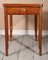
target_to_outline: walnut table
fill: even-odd
[[[6,56],[8,56],[8,43],[9,39],[8,32],[8,15],[10,15],[10,37],[12,41],[12,15],[34,15],[35,19],[35,37],[37,41],[37,14],[38,16],[38,36],[39,50],[39,55],[42,55],[42,10],[43,4],[3,4],[4,8],[4,14],[5,28],[5,40],[6,52]]]

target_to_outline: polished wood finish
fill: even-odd
[[[21,7],[28,7],[31,8],[29,7],[34,8],[38,8],[43,7],[43,4],[3,4],[4,7],[18,7],[16,8]]]
[[[39,10],[40,12],[39,8],[23,8],[25,7],[21,8],[17,7],[19,8],[14,7],[16,8],[7,8],[7,14],[12,14],[17,15],[15,14],[19,15],[17,14],[21,15],[25,14],[23,15],[31,14],[29,15],[35,14],[39,14]]]
[[[35,15],[35,41],[37,41],[37,15]]]
[[[39,55],[42,55],[42,7],[43,7],[43,4],[3,4],[4,8],[5,17],[4,18],[5,18],[5,41],[6,43],[5,44],[6,44],[6,56],[8,56],[8,40],[9,38],[8,38],[8,15],[10,15],[10,37],[12,39],[12,15],[35,15],[35,37],[37,41],[37,14],[39,18],[39,20],[38,20],[39,22],[38,23],[40,24],[38,25],[39,34],[38,34],[38,42],[39,42]],[[26,24],[28,21],[26,20]],[[26,25],[27,26],[27,25]],[[27,28],[27,27],[26,28]]]
[[[42,4],[3,4],[4,7],[7,7],[7,13],[10,14],[15,14],[24,15],[31,14],[29,15],[34,14],[39,14],[40,9],[38,9],[44,5]]]
[[[10,41],[12,41],[12,15],[10,15]]]
[[[39,53],[41,57],[42,53],[42,8],[40,8],[40,13],[38,17],[39,17],[38,24],[38,29],[39,31],[38,34],[39,32],[38,36],[39,48]]]
[[[5,22],[5,40],[6,52],[6,56],[8,56],[8,39],[9,41],[8,32],[8,16],[6,10],[6,8],[4,8],[4,16],[5,20],[4,18]]]

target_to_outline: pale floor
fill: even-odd
[[[34,36],[13,36],[12,40],[14,41],[9,41],[9,46],[8,53],[9,51],[9,56],[5,56],[5,40],[4,36],[0,36],[0,60],[48,60],[48,36],[43,36],[42,41],[42,56],[39,56],[38,42],[37,40],[36,42]]]

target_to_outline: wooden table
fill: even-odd
[[[10,15],[10,37],[12,41],[12,15],[34,15],[35,19],[35,37],[37,41],[37,14],[38,16],[38,36],[39,50],[39,55],[42,55],[42,10],[43,4],[3,4],[4,8],[4,14],[5,28],[5,40],[6,52],[6,56],[8,56],[8,43],[9,39],[8,32],[8,15]]]

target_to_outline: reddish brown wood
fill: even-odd
[[[39,10],[40,12],[39,8],[31,8],[27,7],[29,8],[25,7],[20,7],[22,8],[18,7],[19,8],[15,7],[12,7],[14,8],[10,7],[8,8],[7,9],[7,13],[10,14],[17,15],[15,14],[20,15],[25,15],[29,14],[27,15],[39,14]]]
[[[39,44],[39,53],[41,57],[42,53],[42,8],[40,8],[40,11],[38,23],[38,27],[39,33],[38,38],[39,42],[38,40]]]
[[[10,41],[12,41],[12,15],[10,15]]]
[[[39,21],[38,19],[39,23],[38,26],[39,24],[38,28],[39,32],[38,38],[39,46],[39,55],[43,54],[42,53],[42,21],[41,17],[42,19],[41,13],[42,15],[42,10],[43,4],[3,4],[4,8],[6,8],[4,12],[5,12],[5,36],[6,48],[6,56],[8,56],[8,38],[9,40],[8,35],[8,15],[10,15],[10,21],[11,19],[10,24],[10,34],[11,36],[10,37],[12,38],[12,22],[11,24],[12,20],[12,15],[15,15],[13,14],[18,15],[31,15],[31,14],[35,15],[35,25],[36,25],[35,28],[35,37],[37,37],[37,16],[36,15],[39,15]],[[37,41],[37,38],[36,39]]]
[[[35,41],[37,41],[37,15],[35,15]]]
[[[5,15],[4,13],[5,23],[5,42],[6,52],[6,56],[8,56],[8,38],[9,40],[8,33],[8,16],[6,12],[6,8],[4,8],[4,11]]]
[[[31,8],[29,7],[38,8],[43,7],[43,4],[3,4],[4,7],[18,7],[16,8],[21,7],[28,7]]]
[[[15,14],[13,15],[17,14],[20,15],[20,14],[24,15],[31,14],[39,14],[39,8],[43,6],[43,4],[3,4],[4,7],[7,7],[7,13],[10,14]],[[25,9],[27,11],[21,11],[22,8],[22,10]]]

